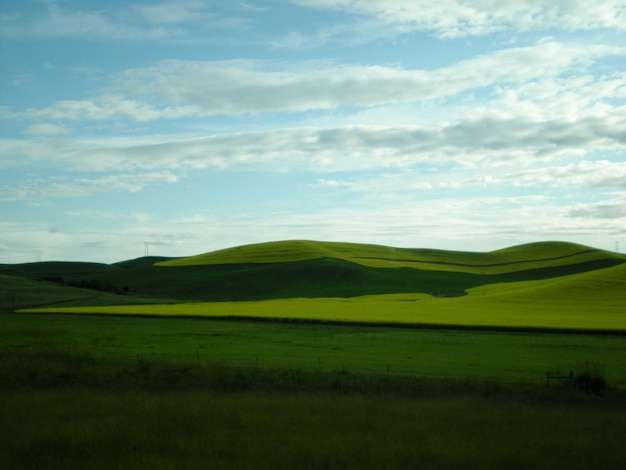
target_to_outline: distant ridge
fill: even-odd
[[[333,259],[345,261],[365,266],[381,268],[394,268],[405,267],[429,270],[441,270],[488,274],[492,274],[566,265],[602,260],[626,261],[623,255],[573,243],[552,241],[531,243],[489,252],[469,252],[429,249],[398,248],[380,245],[300,240],[288,240],[246,245],[210,252],[194,256],[157,262],[155,266],[170,267],[255,263],[282,263],[321,259]]]
[[[28,281],[23,287],[34,293],[32,281],[41,282],[42,292],[55,286],[54,303],[63,300],[63,293],[57,289],[67,289],[67,298],[77,298],[76,288],[83,289],[85,299],[97,293],[118,294],[114,302],[121,303],[123,299],[144,298],[184,301],[246,301],[274,299],[336,297],[345,298],[370,295],[419,293],[439,297],[455,297],[471,295],[475,288],[494,286],[494,296],[523,281],[537,281],[548,290],[536,290],[547,298],[550,292],[566,292],[569,288],[583,290],[595,284],[611,291],[626,291],[626,282],[618,276],[609,282],[593,274],[626,263],[626,256],[578,244],[557,241],[530,243],[484,253],[427,249],[398,248],[379,245],[301,240],[288,240],[245,245],[183,258],[144,257],[112,264],[64,262],[29,263],[14,265],[0,265],[0,271],[12,277],[13,286],[19,286],[19,276]],[[46,300],[44,295],[37,303],[44,304]]]

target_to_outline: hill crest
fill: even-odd
[[[553,241],[538,242],[514,246],[489,252],[471,252],[429,249],[400,248],[381,245],[303,240],[286,240],[238,246],[192,256],[154,263],[155,266],[170,267],[250,264],[263,263],[283,263],[322,259],[334,259],[370,267],[383,268],[397,268],[406,267],[427,270],[455,271],[484,274],[511,272],[530,269],[536,269],[548,266],[561,266],[604,259],[626,260],[622,255],[574,243]]]
[[[351,243],[292,240],[240,246],[187,258],[168,259],[146,257],[110,265],[91,263],[74,263],[60,262],[5,265],[3,273],[39,282],[44,293],[53,283],[58,288],[82,288],[85,302],[97,291],[123,294],[118,301],[132,298],[175,299],[183,301],[244,301],[294,298],[351,297],[382,294],[421,293],[439,297],[465,296],[475,287],[493,285],[498,291],[519,281],[542,281],[563,278],[564,284],[557,285],[560,293],[574,287],[565,277],[590,272],[599,272],[616,265],[626,266],[626,256],[577,244],[562,242],[543,242],[520,245],[486,253],[402,248]],[[598,285],[607,285],[609,290],[618,290],[615,283],[598,282],[591,276],[576,280],[597,290]],[[76,291],[66,290],[68,299],[76,299]],[[44,298],[36,301],[25,300],[24,305],[46,302]],[[31,290],[32,284],[24,285],[24,289]],[[5,293],[12,299],[11,289]],[[60,296],[55,294],[53,302]]]

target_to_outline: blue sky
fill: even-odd
[[[315,239],[477,251],[486,251],[539,240],[565,240],[613,250],[619,240],[626,249],[626,1],[541,0],[493,1],[348,0],[234,1],[219,0],[147,1],[0,1],[0,263],[63,260],[113,262],[142,256],[147,241],[152,255],[185,256],[242,244],[285,239]]]

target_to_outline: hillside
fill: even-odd
[[[264,263],[283,263],[309,260],[332,259],[344,261],[364,266],[380,268],[394,268],[407,267],[416,269],[461,272],[480,274],[496,274],[560,266],[571,266],[579,263],[596,262],[610,264],[610,260],[625,261],[622,255],[577,244],[562,242],[541,242],[522,245],[485,253],[423,249],[398,248],[378,245],[295,240],[264,243],[240,246],[189,257],[157,262],[156,266],[171,267],[229,264]]]
[[[626,334],[626,263],[617,266],[544,280],[510,282],[503,284],[487,284],[468,290],[468,295],[451,298],[440,298],[420,293],[412,293],[362,296],[351,298],[287,298],[254,302],[231,302],[185,303],[174,305],[143,305],[60,307],[43,310],[47,312],[94,314],[177,317],[252,318],[283,321],[398,325],[419,327],[488,329],[493,330],[516,330],[587,332],[617,334]]]
[[[0,266],[1,272],[41,286],[42,292],[52,292],[50,287],[76,289],[63,294],[58,291],[48,299],[51,305],[60,301],[66,294],[68,300],[78,297],[91,298],[96,293],[110,297],[98,299],[98,303],[134,303],[135,297],[184,301],[235,301],[294,298],[355,297],[368,295],[422,293],[437,297],[463,297],[472,289],[495,284],[503,293],[507,284],[523,281],[554,281],[574,274],[600,272],[626,262],[626,256],[576,244],[560,242],[544,242],[522,245],[486,253],[398,248],[375,245],[297,240],[247,245],[184,258],[145,257],[113,264],[50,262]],[[16,306],[27,307],[46,303],[45,295],[43,300],[26,301]]]
[[[13,273],[9,274],[0,274],[0,312],[11,312],[17,309],[26,307],[98,305],[143,304],[168,302],[167,299],[146,298],[116,294],[108,292],[69,286],[57,283],[33,279]]]

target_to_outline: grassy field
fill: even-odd
[[[90,353],[94,356],[136,363],[138,358],[179,362],[267,368],[288,368],[329,371],[338,370],[367,373],[464,379],[468,377],[507,382],[523,382],[544,384],[547,371],[559,369],[565,373],[585,363],[593,363],[602,367],[610,384],[626,388],[626,337],[610,336],[491,332],[487,331],[427,330],[370,326],[278,323],[188,319],[66,315],[0,314],[0,348],[21,351],[56,350]]]
[[[267,469],[286,468],[312,469],[475,468],[581,468],[623,468],[626,462],[622,439],[626,412],[602,403],[587,403],[572,405],[541,405],[471,396],[456,396],[415,399],[398,396],[265,393],[226,394],[196,391],[173,393],[155,391],[123,392],[72,389],[41,392],[0,392],[0,407],[5,423],[0,431],[0,464],[3,468],[40,469],[88,468],[93,469],[128,468],[168,469],[173,468]]]
[[[288,241],[238,247],[189,258],[171,259],[149,257],[112,264],[48,262],[0,266],[0,273],[65,287],[72,286],[126,294],[130,297],[167,298],[182,301],[245,301],[294,298],[353,297],[368,295],[404,293],[422,293],[435,296],[461,296],[480,286],[532,280],[546,280],[574,274],[606,269],[626,262],[626,256],[569,243],[547,242],[520,246],[488,253],[470,253],[435,250],[422,250],[341,243]]]
[[[624,468],[626,460],[622,437],[626,432],[626,274],[625,256],[568,243],[539,243],[486,253],[445,252],[349,244],[294,241],[240,247],[184,259],[144,258],[113,264],[54,262],[0,267],[0,468],[604,468]],[[546,383],[548,371],[567,376],[571,370],[580,378],[588,371],[609,384],[590,393],[576,381]]]
[[[227,302],[150,305],[63,307],[25,310],[29,311],[131,315],[221,317],[235,317],[365,323],[477,326],[481,327],[626,331],[626,264],[549,280],[489,285],[470,289],[467,296],[451,298],[438,298],[423,294],[369,296],[346,299],[287,299],[256,302]]]
[[[622,436],[626,430],[626,394],[611,390],[600,398],[560,386],[503,385],[478,380],[426,379],[412,377],[334,372],[199,365],[140,360],[133,364],[81,354],[41,351],[1,351],[0,356],[0,417],[0,467],[5,468],[36,469],[87,468],[256,468],[361,468],[622,468],[626,462]]]
[[[5,312],[9,313],[25,306],[41,306],[62,305],[66,306],[87,305],[148,304],[167,302],[167,299],[120,295],[89,289],[84,289],[60,285],[49,282],[44,282],[16,275],[0,274],[0,313]]]

